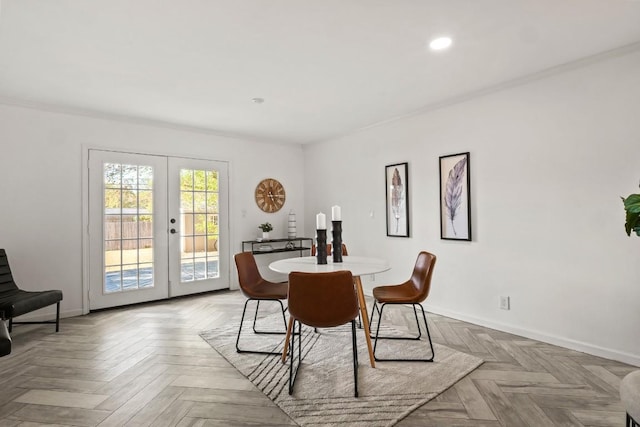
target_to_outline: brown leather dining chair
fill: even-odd
[[[347,248],[345,244],[343,242],[341,246],[342,248],[342,255],[344,256],[348,256]],[[311,252],[310,256],[316,256],[317,250],[316,245],[312,243]],[[326,248],[327,246],[327,255],[331,255],[332,253],[332,245],[331,243],[327,243]]]
[[[396,285],[378,286],[373,289],[374,304],[371,315],[371,324],[372,324],[375,312],[378,311],[378,321],[375,335],[374,350],[374,356],[376,361],[415,361],[432,362],[434,358],[434,350],[427,323],[427,320],[424,309],[421,304],[429,295],[431,280],[436,259],[435,255],[425,251],[421,251],[418,255],[411,277],[406,282]],[[378,358],[376,355],[376,350],[378,339],[410,340],[420,340],[422,333],[416,307],[417,305],[421,308],[423,320],[431,351],[431,356],[427,358],[405,358],[401,357],[391,358]],[[380,328],[384,307],[391,304],[411,304],[413,308],[415,318],[418,329],[418,335],[415,337],[397,336],[379,336]]]
[[[251,252],[243,252],[235,255],[235,262],[237,267],[240,289],[247,298],[245,302],[237,337],[236,344],[236,349],[238,353],[250,353],[276,355],[280,355],[281,351],[250,350],[240,348],[240,339],[242,331],[244,319],[249,301],[257,301],[255,313],[253,321],[253,332],[256,334],[268,334],[266,335],[280,334],[285,335],[287,326],[285,315],[285,308],[282,301],[287,299],[288,285],[286,282],[282,283],[276,283],[265,280],[261,275],[259,271],[254,257]],[[274,301],[279,303],[282,314],[284,325],[284,331],[260,331],[256,329],[256,323],[258,316],[260,301]]]
[[[289,289],[288,300],[290,317],[293,321],[293,330],[290,343],[289,395],[293,393],[293,389],[302,358],[302,341],[301,324],[316,328],[326,328],[340,326],[350,322],[352,335],[354,382],[354,395],[358,398],[358,362],[355,321],[359,310],[357,299],[353,286],[353,277],[350,271],[337,271],[325,273],[313,273],[293,272],[289,274]],[[294,365],[296,357],[296,344],[298,365],[294,370]],[[297,335],[301,343],[295,343]]]
[[[342,255],[344,256],[348,256],[348,252],[345,243],[341,244],[342,251]],[[332,253],[332,245],[331,243],[327,243],[326,248],[327,246],[327,255],[331,255]],[[315,244],[312,244],[311,251],[311,256],[316,256],[317,250]],[[362,329],[361,317],[360,319],[360,315],[358,312],[358,327]]]

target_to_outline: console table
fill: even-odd
[[[243,252],[251,252],[254,254],[263,254],[289,252],[299,252],[300,257],[304,255],[303,251],[310,250],[314,239],[303,237],[297,237],[295,238],[269,239],[258,240],[242,241],[242,248]]]

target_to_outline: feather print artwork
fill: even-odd
[[[399,171],[395,167],[392,178],[391,199],[392,210],[396,221],[396,233],[398,233],[401,209],[402,204],[403,200],[403,185],[401,177]]]
[[[444,200],[447,215],[450,219],[454,235],[457,235],[454,223],[459,209],[462,202],[462,198],[465,170],[467,159],[464,157],[454,165],[454,167],[449,172],[446,184],[446,190]]]

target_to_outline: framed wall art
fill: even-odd
[[[386,177],[385,181],[386,185],[386,210],[387,236],[400,237],[409,237],[409,215],[408,211],[409,207],[408,190],[409,190],[408,173],[408,162],[385,166],[385,171]]]
[[[469,152],[456,154],[439,157],[440,185],[440,207],[441,239],[450,240],[458,240],[471,241],[470,189],[469,158]]]

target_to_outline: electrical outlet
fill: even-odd
[[[508,296],[501,296],[500,299],[500,309],[506,310],[510,310],[510,297]]]

